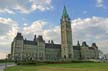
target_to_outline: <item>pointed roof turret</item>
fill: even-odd
[[[23,39],[23,37],[21,33],[19,32],[18,32],[15,38],[16,39]]]
[[[77,46],[80,46],[80,44],[78,40],[77,42]]]
[[[68,15],[65,5],[64,7],[62,17],[68,17]]]
[[[37,40],[36,35],[35,33],[34,37],[34,41],[36,41]]]

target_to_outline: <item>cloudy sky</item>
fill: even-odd
[[[9,52],[10,54],[11,43],[17,32],[21,32],[24,36],[26,38],[30,40],[33,40],[34,34],[39,35],[43,35],[44,38],[46,42],[49,40],[54,40],[55,43],[60,43],[60,21],[64,5],[66,5],[67,9],[67,10],[72,21],[72,27],[73,43],[75,46],[77,42],[79,39],[81,45],[83,41],[86,41],[90,47],[93,42],[97,42],[96,43],[100,50],[101,50],[105,53],[107,53],[108,51],[108,0],[0,0],[0,59],[5,57]]]

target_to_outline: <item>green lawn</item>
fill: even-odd
[[[49,64],[35,65],[34,66],[26,65],[11,67],[7,68],[6,71],[108,71],[108,63],[72,63],[68,64]]]

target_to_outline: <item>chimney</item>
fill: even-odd
[[[53,40],[51,40],[51,44],[54,44]]]

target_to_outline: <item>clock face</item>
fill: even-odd
[[[63,30],[65,27],[65,25],[63,23],[61,27],[62,27]]]

